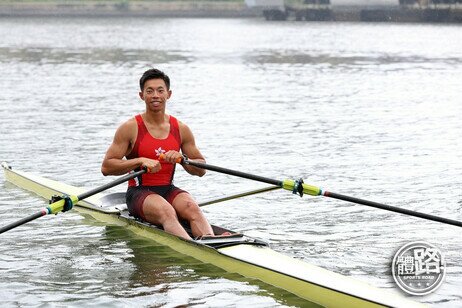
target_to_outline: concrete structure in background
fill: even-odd
[[[39,0],[37,1],[0,1],[0,17],[15,16],[39,16],[46,17],[51,16],[74,17],[121,17],[125,16],[142,17],[204,17],[227,18],[258,17],[264,16],[268,20],[285,20],[290,19],[310,21],[361,21],[384,22],[462,22],[462,0],[265,0],[223,1],[173,1],[139,0],[135,1],[125,0]]]
[[[245,0],[246,4],[253,9],[259,9],[262,15],[268,20],[285,20],[290,19],[312,21],[360,21],[385,22],[462,22],[462,0]]]
[[[257,17],[260,12],[249,8],[243,1],[170,1],[142,0],[133,1],[127,0],[61,0],[13,1],[4,2],[0,0],[0,16],[40,16],[85,17],[120,17],[125,16],[144,17],[218,17],[222,18],[233,17]]]

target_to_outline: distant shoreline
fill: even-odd
[[[261,12],[254,10],[248,8],[243,1],[133,1],[121,0],[119,1],[70,1],[60,2],[54,1],[4,2],[0,3],[0,17],[99,17],[207,17],[218,17],[222,18],[227,17],[258,17],[262,18]]]
[[[387,22],[436,23],[462,23],[462,8],[458,6],[451,8],[445,8],[387,7],[374,9],[365,7],[343,8],[319,7],[311,9],[301,9],[291,12],[292,18],[288,13],[272,10],[264,12],[262,8],[254,9],[247,7],[244,1],[233,0],[225,1],[214,1],[210,0],[198,1],[183,0],[173,1],[156,0],[152,1],[142,0],[107,0],[103,1],[87,0],[63,0],[59,1],[53,0],[24,0],[18,1],[0,2],[0,18],[15,17],[58,17],[77,18],[122,17],[187,18],[257,18],[271,20],[298,20],[332,22],[338,21],[343,22]]]

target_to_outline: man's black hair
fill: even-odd
[[[163,72],[157,69],[153,68],[146,71],[144,73],[140,79],[140,88],[142,92],[144,89],[145,82],[152,79],[160,79],[164,80],[165,84],[166,84],[167,90],[170,90],[170,78]]]

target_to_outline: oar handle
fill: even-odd
[[[183,157],[178,157],[175,162],[179,164],[180,164],[185,160],[187,160]],[[159,155],[159,159],[161,160],[165,160],[165,156],[166,158],[165,153],[164,155],[163,153]]]

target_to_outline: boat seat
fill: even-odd
[[[108,194],[101,198],[101,206],[104,208],[113,208],[120,211],[124,211],[128,210],[127,204],[126,203],[125,192],[116,192],[118,193],[114,193]]]

